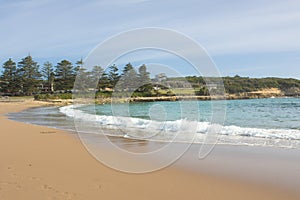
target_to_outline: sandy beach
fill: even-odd
[[[210,173],[196,173],[192,170],[186,170],[178,165],[173,166],[151,173],[135,175],[136,174],[127,174],[110,169],[99,162],[90,155],[78,139],[71,134],[55,129],[16,122],[8,119],[5,114],[19,111],[32,107],[45,105],[48,103],[41,103],[28,100],[24,102],[0,102],[0,109],[0,200],[35,199],[80,199],[84,200],[95,199],[182,199],[201,199],[205,200],[230,199],[264,199],[277,200],[284,199],[295,200],[300,198],[300,193],[273,185],[264,184],[260,182],[250,181],[233,177]],[[225,164],[225,168],[229,166]]]

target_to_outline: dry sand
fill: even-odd
[[[17,112],[23,109],[35,106],[39,106],[42,104],[31,101],[7,103],[0,103],[0,200],[35,199],[81,199],[85,200],[94,199],[139,199],[195,199],[199,200],[236,199],[264,199],[276,200],[283,199],[300,199],[300,196],[266,186],[252,184],[205,174],[197,174],[173,167],[169,167],[165,169],[152,173],[136,175],[132,174],[121,173],[104,166],[92,157],[85,149],[79,140],[72,135],[59,130],[38,126],[30,125],[8,120],[4,115],[10,112]]]

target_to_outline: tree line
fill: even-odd
[[[5,95],[30,95],[34,94],[71,93],[73,89],[76,76],[79,84],[75,84],[77,90],[84,91],[96,90],[98,96],[109,97],[113,91],[116,93],[120,91],[137,96],[158,96],[167,94],[174,95],[171,90],[175,86],[165,87],[170,81],[174,83],[189,82],[191,86],[194,90],[196,95],[205,96],[210,94],[205,82],[205,78],[197,76],[177,77],[170,77],[165,80],[166,83],[162,82],[158,86],[158,83],[150,80],[150,75],[145,64],[135,68],[131,63],[126,64],[122,69],[115,65],[113,65],[105,69],[100,66],[94,66],[87,70],[84,66],[82,59],[78,61],[74,64],[67,60],[63,60],[55,65],[49,62],[45,62],[41,67],[30,55],[23,58],[17,63],[10,58],[2,66],[3,70],[0,76],[0,94]],[[276,78],[272,77],[266,78],[257,78],[241,77],[237,75],[233,77],[222,77],[226,93],[231,94],[236,94],[260,90],[266,88],[277,88],[284,92],[285,95],[295,96],[300,95],[300,80],[287,78]],[[169,93],[164,92],[165,89]]]
[[[63,93],[72,91],[76,77],[79,82],[77,89],[85,90],[94,89],[98,91],[111,91],[116,87],[120,90],[135,90],[138,88],[139,91],[144,92],[148,91],[152,89],[150,82],[150,74],[147,70],[146,64],[138,67],[138,71],[128,62],[121,72],[115,64],[111,66],[106,70],[99,66],[95,66],[90,70],[85,69],[82,59],[78,61],[73,65],[69,60],[63,60],[55,65],[49,62],[45,62],[41,67],[30,55],[22,59],[17,63],[10,58],[2,65],[3,71],[0,77],[0,92],[7,95],[30,95],[38,93],[50,93],[59,92]]]

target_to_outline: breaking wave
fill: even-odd
[[[208,134],[212,123],[206,122],[190,121],[183,119],[172,121],[156,121],[148,119],[135,118],[131,117],[112,116],[91,114],[81,110],[79,105],[71,105],[69,106],[61,107],[60,112],[74,119],[78,126],[84,126],[86,131],[99,134],[99,129],[95,129],[95,127],[101,127],[106,129],[115,130],[113,131],[109,131],[108,135],[111,135],[128,138],[141,139],[170,142],[172,141],[181,142],[189,142],[191,141],[200,143],[205,141],[206,134]],[[253,128],[241,127],[233,125],[228,126],[221,126],[221,129],[218,133],[218,143],[222,143],[240,145],[255,145],[274,146],[296,148],[300,148],[300,130],[296,129],[273,129]]]

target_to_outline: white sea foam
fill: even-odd
[[[183,119],[174,121],[166,121],[162,122],[144,119],[128,117],[112,116],[89,114],[77,108],[81,106],[69,106],[61,107],[60,112],[65,114],[66,116],[74,118],[78,126],[89,126],[89,122],[94,125],[112,129],[120,129],[125,130],[123,137],[165,141],[174,141],[184,142],[193,140],[195,142],[203,142],[211,126],[210,122],[194,122]],[[294,141],[298,144],[300,144],[300,130],[292,129],[272,129],[250,128],[235,126],[222,126],[221,131],[218,133],[219,137],[219,142],[229,143],[233,144],[262,145],[272,145],[285,146],[289,147],[291,143],[281,142],[284,141]]]

